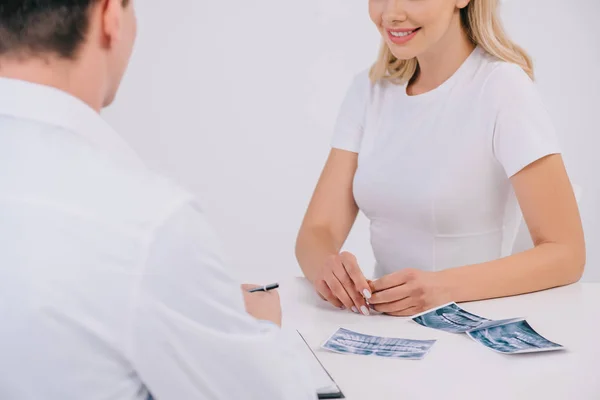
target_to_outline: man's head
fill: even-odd
[[[87,83],[94,86],[86,89],[87,97],[96,97],[90,103],[102,103],[97,105],[101,107],[110,104],[114,98],[129,60],[136,34],[136,21],[131,0],[0,0],[0,76],[7,69],[12,69],[9,75],[19,78],[19,74],[14,72],[31,70],[31,65],[35,63],[37,71],[42,67],[60,69],[55,76],[65,72],[65,68],[81,79],[86,75]],[[38,71],[42,75],[48,75],[48,71]]]

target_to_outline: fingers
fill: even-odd
[[[368,281],[363,274],[359,266],[355,256],[347,252],[343,252],[340,256],[342,265],[350,279],[353,281],[354,287],[361,296],[368,300],[371,298],[372,292]],[[365,304],[362,300],[360,304]]]
[[[331,291],[342,303],[346,309],[351,309],[354,307],[354,303],[352,299],[346,290],[344,286],[333,272],[325,277],[325,281],[329,287]]]
[[[411,295],[411,291],[408,284],[402,284],[404,285],[394,287],[381,291],[374,293],[369,301],[369,303],[374,305],[395,302],[409,297]]]
[[[386,313],[387,315],[399,317],[410,317],[418,313],[419,311],[417,307],[410,307],[406,309],[401,311],[396,312]]]
[[[352,304],[350,308],[355,312],[358,312],[358,310],[365,315],[369,315],[370,313],[367,307],[367,305],[363,297],[360,295],[353,282],[347,273],[344,267],[339,265],[333,268],[333,273],[334,275],[342,286],[347,297],[351,300]],[[339,299],[343,301],[342,297],[338,297]]]
[[[412,269],[406,269],[387,275],[379,279],[372,282],[371,286],[374,292],[377,292],[392,288],[392,287],[399,286],[408,282],[414,279],[417,272]]]
[[[382,313],[391,314],[402,313],[411,308],[414,308],[413,299],[409,297],[403,299],[391,302],[380,304],[375,305],[374,308],[377,311]]]
[[[327,284],[324,280],[319,280],[315,285],[320,296],[326,300],[334,306],[340,309],[343,305],[341,301],[334,295]]]
[[[251,290],[255,288],[259,287],[259,285],[251,284],[242,284],[241,286],[242,290],[247,291]]]
[[[372,295],[372,291],[367,280],[360,269],[355,257],[349,253],[345,252],[338,255],[331,255],[327,260],[325,265],[321,271],[321,276],[315,282],[315,287],[320,296],[335,306],[341,308],[353,309],[352,311],[366,315],[370,314],[367,301]]]

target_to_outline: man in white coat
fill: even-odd
[[[150,172],[131,149],[99,116],[100,110],[112,102],[129,60],[136,33],[136,21],[131,0],[2,0],[0,7],[0,399],[15,400],[147,399],[151,396],[158,400],[227,399],[316,399],[309,373],[280,329],[281,311],[277,293],[244,294],[224,268],[219,244],[192,195]]]

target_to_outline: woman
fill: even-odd
[[[516,295],[574,283],[580,279],[585,263],[585,244],[578,208],[550,119],[534,88],[532,62],[526,53],[507,38],[498,18],[498,0],[369,0],[369,15],[383,37],[381,52],[371,70],[356,77],[341,108],[329,156],[301,227],[295,250],[304,273],[321,296],[335,306],[369,315],[369,306],[378,312],[406,317],[450,301],[468,301]],[[376,281],[367,281],[352,253],[339,253],[360,209],[370,219],[371,241],[376,260]],[[510,255],[520,218],[519,205],[536,247],[518,254]]]

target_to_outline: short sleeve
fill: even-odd
[[[497,107],[496,121],[494,129],[493,145],[495,157],[502,165],[508,177],[511,177],[530,164],[548,155],[560,153],[560,145],[551,119],[532,80],[520,67],[514,64],[502,63],[494,73],[491,84]]]
[[[339,112],[335,126],[333,138],[331,142],[331,147],[339,149],[359,153],[361,145],[369,94],[370,82],[367,70],[355,77],[346,95]]]

